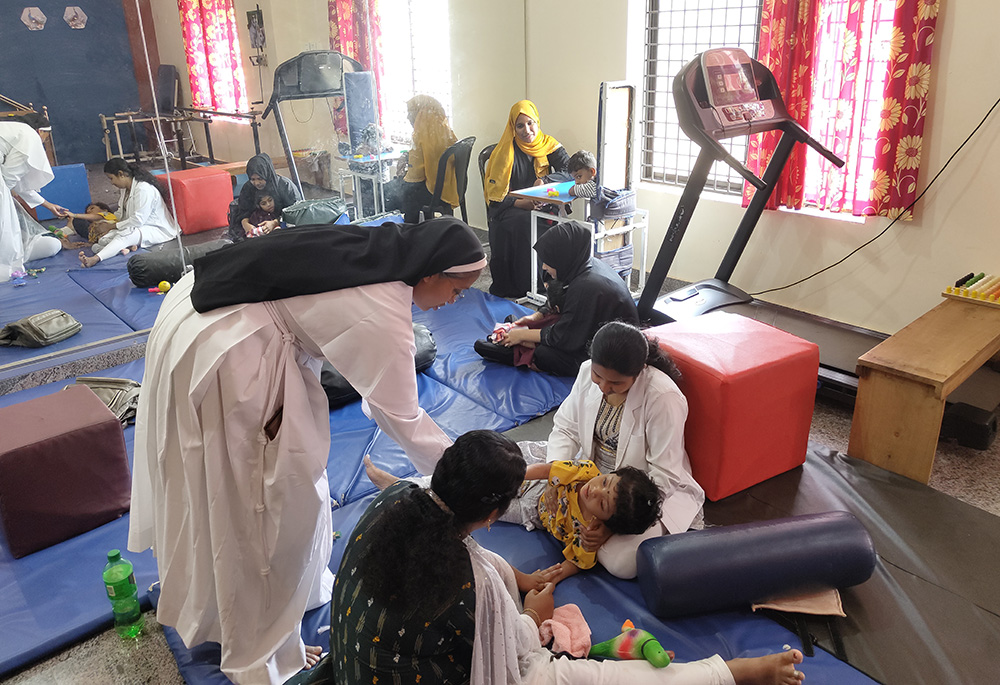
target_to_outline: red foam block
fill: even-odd
[[[212,167],[194,167],[184,170],[170,172],[170,181],[173,191],[177,219],[183,234],[192,234],[228,225],[228,208],[233,197],[231,176],[226,170]],[[167,184],[166,175],[161,175],[160,183]]]
[[[819,351],[817,345],[758,321],[731,313],[714,312],[691,319],[666,324],[648,330],[672,356],[685,377],[680,385],[690,407],[684,434],[694,477],[704,489],[709,500],[719,500],[804,463],[818,379]]]

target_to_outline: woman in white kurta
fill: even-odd
[[[326,468],[330,447],[329,409],[318,375],[323,357],[331,362],[365,399],[365,408],[383,431],[403,447],[418,469],[428,474],[451,441],[418,405],[413,359],[412,304],[426,310],[452,302],[473,283],[486,262],[481,244],[468,226],[448,216],[422,225],[346,226],[295,229],[227,247],[202,259],[166,296],[147,344],[143,394],[138,413],[129,549],[137,552],[153,546],[162,583],[157,620],[176,629],[188,647],[209,640],[222,643],[221,670],[236,683],[281,683],[308,663],[299,633],[302,613],[329,600],[333,577],[327,568],[332,548],[331,507]]]
[[[646,471],[665,495],[660,521],[641,535],[612,536],[602,525],[594,532],[590,548],[599,546],[598,561],[613,574],[624,579],[636,576],[636,549],[645,538],[686,531],[700,517],[705,493],[693,478],[689,459],[684,446],[684,428],[688,411],[686,399],[669,374],[675,367],[656,344],[635,327],[621,322],[612,322],[602,327],[595,335],[591,345],[591,360],[583,364],[569,395],[556,413],[547,448],[547,461],[580,458],[592,460],[603,473],[628,465]]]
[[[112,239],[102,247],[95,243],[93,256],[87,256],[82,250],[78,255],[83,267],[91,267],[122,252],[139,247],[148,247],[168,241],[180,235],[180,227],[168,208],[167,196],[159,182],[154,176],[136,164],[127,162],[121,158],[113,158],[104,164],[104,172],[113,186],[120,189],[118,216],[122,217],[114,224]]]
[[[54,178],[39,135],[32,127],[23,122],[0,122],[0,173],[4,187],[0,192],[0,283],[9,280],[12,273],[23,270],[25,262],[54,255],[62,248],[59,241],[25,213],[20,211],[12,193],[16,193],[29,207],[44,206],[57,216],[63,216],[67,210],[44,199],[38,191]]]

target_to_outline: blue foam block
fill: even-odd
[[[112,626],[113,619],[101,577],[108,550],[115,548],[121,549],[134,566],[142,608],[149,608],[148,588],[157,578],[156,564],[151,551],[138,554],[125,552],[128,528],[128,514],[121,518],[81,535],[18,559],[13,558],[0,530],[0,676]],[[7,406],[57,392],[74,379],[69,379],[0,396],[0,406]],[[144,369],[142,360],[101,371],[99,375],[140,380]],[[134,427],[124,430],[130,469],[133,455]]]
[[[413,322],[425,324],[432,332],[438,347],[437,357],[426,374],[463,394],[479,404],[519,424],[545,413],[560,404],[569,394],[574,378],[563,378],[486,361],[475,352],[473,345],[476,339],[485,338],[493,329],[496,322],[502,322],[508,314],[523,316],[531,310],[504,299],[470,288],[461,300],[435,311],[420,312],[414,308]]]
[[[53,167],[54,179],[41,189],[40,193],[48,201],[61,206],[73,212],[82,213],[91,201],[91,197],[86,168],[84,164],[80,163]],[[55,218],[53,214],[43,206],[38,206],[35,211],[40,222]]]

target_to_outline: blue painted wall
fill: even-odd
[[[0,93],[24,104],[32,101],[39,110],[42,105],[48,107],[58,159],[61,164],[103,162],[106,157],[99,115],[139,109],[139,96],[121,0],[17,0],[0,0]],[[31,31],[20,21],[21,13],[26,6],[39,7],[48,18],[42,31]],[[63,19],[66,6],[80,6],[89,18],[85,29],[72,30]]]

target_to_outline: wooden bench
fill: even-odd
[[[247,161],[243,161],[241,162],[222,163],[213,165],[214,167],[222,169],[228,172],[234,177],[241,174],[246,174],[246,169]],[[283,157],[272,159],[273,166],[277,169],[280,168],[288,168],[287,160]]]
[[[857,370],[860,379],[849,441],[848,454],[925,484],[929,481],[937,446],[947,396],[1000,350],[1000,307],[949,298],[859,358]]]

